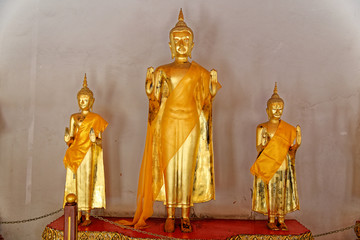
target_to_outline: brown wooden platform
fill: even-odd
[[[163,231],[164,225],[164,219],[154,218],[148,220],[149,227],[143,230],[147,232],[180,239],[221,239],[252,240],[314,240],[311,231],[305,227],[296,220],[285,220],[290,231],[271,231],[266,226],[266,221],[260,220],[242,220],[220,219],[210,219],[192,220],[193,232],[188,234],[180,232],[180,220],[176,221],[176,229],[174,233],[166,233]],[[96,219],[92,218],[92,224],[87,227],[83,227],[79,226],[78,231],[78,240],[95,239],[107,239],[111,240],[124,239],[160,239],[158,237],[121,228],[109,223]],[[42,236],[43,240],[54,240],[63,239],[64,221],[64,217],[62,216],[46,226]],[[111,221],[116,221],[124,218],[105,217]]]

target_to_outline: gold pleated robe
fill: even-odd
[[[278,129],[265,148],[259,155],[251,169],[251,173],[254,174],[254,180],[252,202],[252,210],[273,217],[284,216],[288,213],[294,211],[299,210],[299,202],[296,179],[295,166],[295,158],[290,156],[288,151],[296,136],[296,129],[292,126],[281,120]]]
[[[106,208],[105,191],[105,181],[103,159],[103,152],[102,147],[92,143],[90,140],[89,135],[90,129],[93,128],[96,135],[105,130],[107,123],[101,116],[90,112],[83,121],[74,137],[74,141],[70,146],[67,151],[64,158],[64,163],[67,171],[66,174],[66,179],[64,195],[64,206],[66,202],[66,196],[70,193],[77,195],[78,210],[88,211],[94,208]]]
[[[153,212],[152,206],[154,200],[163,201],[173,207],[190,206],[194,203],[204,202],[215,198],[215,191],[212,131],[212,97],[209,91],[209,85],[210,75],[208,71],[193,61],[190,68],[184,77],[170,93],[165,81],[156,84],[161,86],[156,91],[162,91],[160,102],[150,97],[149,104],[149,118],[144,155],[140,171],[137,199],[137,209],[132,223],[138,229],[146,226],[145,220],[151,216]]]

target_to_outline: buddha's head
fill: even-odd
[[[283,112],[284,106],[284,101],[282,100],[278,94],[277,85],[277,83],[275,83],[275,85],[273,93],[271,97],[267,102],[267,106],[266,110],[269,120],[280,120],[281,117]]]
[[[178,16],[178,21],[174,28],[171,29],[169,36],[170,39],[169,46],[171,50],[172,58],[186,58],[186,60],[189,56],[191,59],[191,52],[193,48],[194,44],[193,39],[193,31],[188,27],[184,21],[183,12],[182,14],[182,9],[180,9],[179,18]]]
[[[92,107],[95,100],[94,96],[93,98],[93,93],[87,86],[87,82],[86,73],[84,79],[83,84],[83,88],[78,92],[77,97],[78,103],[81,110],[84,110],[89,111]]]

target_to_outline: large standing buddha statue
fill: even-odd
[[[145,150],[140,172],[137,199],[137,208],[133,222],[136,228],[142,228],[146,226],[145,220],[153,214],[153,200],[163,201],[167,210],[167,217],[164,231],[169,232],[174,232],[175,214],[175,208],[181,208],[181,231],[186,232],[192,232],[189,216],[190,207],[195,203],[205,202],[214,199],[214,168],[212,136],[212,102],[220,86],[217,80],[217,74],[215,70],[208,71],[194,61],[190,62],[191,52],[194,45],[193,40],[193,32],[184,21],[182,10],[180,10],[178,21],[174,28],[170,31],[170,40],[169,44],[172,56],[176,61],[160,66],[155,70],[151,67],[147,69],[145,88],[149,101],[149,112]]]

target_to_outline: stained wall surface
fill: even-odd
[[[179,8],[183,8],[186,23],[193,29],[195,45],[192,55],[195,60],[209,70],[215,68],[223,87],[215,98],[213,111],[216,190],[216,200],[195,206],[192,212],[196,217],[262,219],[262,216],[251,211],[252,176],[249,170],[256,157],[255,142],[256,125],[267,120],[265,105],[272,93],[274,82],[278,82],[279,94],[285,101],[284,120],[294,125],[298,124],[302,127],[303,143],[297,154],[296,164],[301,210],[287,215],[287,218],[296,218],[315,234],[351,225],[360,218],[360,151],[358,146],[360,130],[360,1],[312,0],[230,0],[226,1],[206,0],[189,1],[159,0],[109,0],[105,1],[85,0],[70,1],[42,0],[1,0],[0,8],[0,222],[31,218],[54,211],[62,207],[65,173],[62,160],[66,150],[63,135],[71,114],[78,111],[76,93],[81,88],[84,72],[88,77],[88,83],[95,95],[94,111],[102,115],[110,124],[104,135],[107,209],[98,214],[117,216],[132,216],[135,210],[137,183],[145,140],[148,101],[144,91],[146,68],[171,62],[167,33],[176,24]],[[60,214],[36,222],[12,225],[0,225],[0,233],[6,239],[39,239],[46,224],[57,218]],[[352,230],[323,239],[356,239]],[[155,216],[165,216],[165,210],[161,203],[155,203]]]

